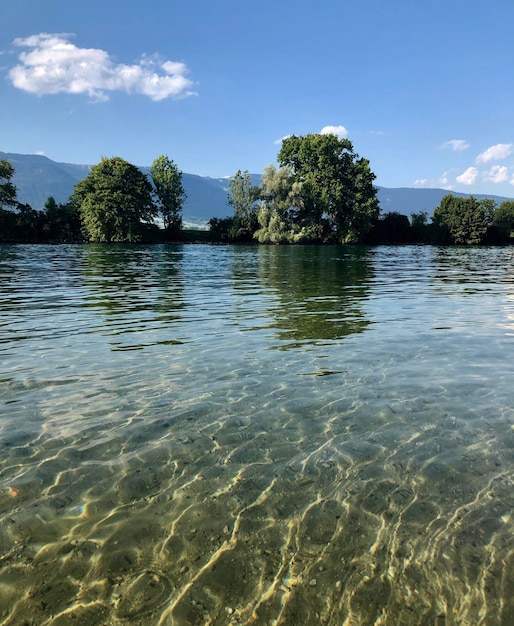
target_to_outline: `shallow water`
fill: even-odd
[[[514,249],[409,247],[1,246],[0,260],[0,623],[6,625],[190,625],[490,625],[514,623]]]

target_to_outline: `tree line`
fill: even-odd
[[[74,191],[66,203],[57,203],[53,197],[48,197],[43,212],[17,201],[17,190],[11,181],[15,170],[7,160],[0,160],[0,242],[43,242],[66,243],[90,242],[105,243],[127,243],[169,241],[178,237],[182,228],[182,206],[186,196],[182,181],[182,173],[174,162],[165,154],[154,159],[148,177],[138,168],[120,157],[104,158],[92,168],[86,177],[75,185]]]
[[[369,167],[369,162],[355,153],[351,142],[331,134],[310,134],[305,136],[292,136],[283,140],[277,159],[279,166],[269,165],[264,169],[261,185],[252,186],[250,174],[239,170],[229,183],[229,203],[234,207],[234,215],[223,220],[213,219],[209,224],[218,238],[229,241],[257,241],[261,243],[361,243],[379,216],[380,210],[373,181],[376,177]]]
[[[394,211],[381,215],[373,173],[367,160],[355,153],[352,143],[335,135],[308,134],[284,139],[277,157],[278,166],[270,165],[265,168],[257,186],[248,171],[238,171],[229,181],[228,200],[233,209],[232,216],[211,219],[204,240],[226,243],[256,242],[274,244],[313,243],[335,243],[392,244],[415,243],[472,245],[513,243],[514,239],[514,201],[504,201],[499,206],[491,199],[445,195],[430,218],[427,212],[413,213],[410,218]],[[76,185],[67,203],[59,203],[49,197],[42,212],[18,202],[16,189],[12,182],[14,169],[8,161],[0,160],[0,242],[97,242],[101,243],[178,241],[186,239],[182,221],[182,208],[186,197],[180,169],[166,154],[154,159],[148,175],[120,157],[104,158]]]
[[[257,241],[263,243],[360,243],[374,245],[383,244],[423,243],[441,245],[454,245],[505,244],[514,242],[514,201],[504,201],[498,207],[493,199],[481,199],[445,195],[429,220],[428,212],[412,213],[411,218],[394,211],[381,215],[374,185],[375,174],[370,170],[369,162],[356,154],[350,141],[331,135],[292,136],[284,140],[277,158],[280,168],[270,165],[264,169],[260,186],[253,186],[248,170],[238,171],[229,183],[229,203],[234,207],[234,215],[223,219],[213,218],[209,223],[216,239],[227,242]]]
[[[397,244],[420,243],[439,245],[502,245],[514,243],[514,200],[503,201],[499,205],[491,198],[477,199],[471,195],[467,197],[458,197],[449,193],[444,196],[430,218],[428,212],[412,213],[410,217],[394,212],[389,212],[377,220],[366,239],[367,244]]]

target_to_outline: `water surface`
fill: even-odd
[[[249,625],[490,625],[514,623],[514,250],[509,248],[361,247],[89,246],[1,246],[0,262],[0,623],[11,626],[22,624]]]

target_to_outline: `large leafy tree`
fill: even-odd
[[[261,181],[260,196],[263,203],[270,209],[277,213],[281,219],[291,222],[296,222],[298,215],[303,211],[302,183],[296,182],[290,167],[285,166],[278,169],[272,164],[266,167],[263,172]]]
[[[165,155],[161,155],[154,160],[150,169],[150,175],[156,192],[158,207],[162,216],[165,231],[169,234],[176,234],[181,229],[182,223],[182,208],[186,195],[182,181],[182,173],[174,162]]]
[[[488,226],[487,221],[487,206],[472,196],[466,197],[458,197],[451,194],[446,194],[434,211],[432,219],[437,228],[442,232],[442,243],[447,243],[474,245],[482,243],[486,234]]]
[[[497,207],[496,201],[492,198],[482,198],[478,201],[484,211],[484,215],[486,223],[489,227],[492,223],[493,217]]]
[[[79,210],[84,231],[89,240],[93,242],[137,242],[143,239],[148,226],[157,215],[157,210],[152,200],[152,187],[146,176],[138,168],[119,157],[108,158],[104,157],[99,164],[93,166],[89,174],[77,184],[69,202]]]
[[[11,163],[4,159],[0,159],[0,208],[7,206],[15,206],[17,203],[17,189],[11,181],[14,174],[14,169]]]
[[[257,213],[256,202],[259,196],[259,187],[253,185],[250,173],[246,169],[243,173],[239,169],[229,182],[228,202],[234,209],[233,228],[233,238],[241,240],[251,239],[257,227]]]
[[[261,201],[257,211],[257,217],[260,228],[254,233],[254,237],[261,243],[293,243],[308,240],[310,234],[306,229],[301,227],[297,222],[298,214],[303,210],[303,200],[301,194],[302,184],[294,181],[290,167],[282,167],[278,169],[272,164],[266,167],[263,172],[260,193]]]
[[[18,203],[16,199],[17,193],[16,188],[10,180],[14,174],[14,169],[9,161],[2,159],[0,162],[0,242],[17,241],[17,232],[16,215],[13,211],[6,210],[2,207],[14,206]]]
[[[500,236],[501,240],[506,242],[511,241],[514,237],[514,201],[510,200],[502,202],[495,210],[492,215],[492,224],[497,230]]]
[[[78,210],[73,205],[69,204],[57,203],[54,197],[50,196],[45,203],[45,207],[44,218],[45,218],[43,230],[47,239],[53,242],[68,243],[73,243],[82,241],[80,216]]]
[[[309,134],[305,136],[292,136],[285,139],[279,152],[278,159],[280,165],[290,167],[295,181],[302,184],[302,192],[303,204],[297,215],[297,221],[302,226],[324,225],[326,239],[345,243],[349,243],[361,241],[379,215],[380,210],[376,195],[377,191],[373,184],[375,177],[369,166],[369,161],[360,157],[354,152],[352,143],[348,139],[340,138],[333,134]]]

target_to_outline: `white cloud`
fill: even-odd
[[[292,136],[290,135],[285,135],[285,136],[281,138],[274,141],[274,144],[280,144],[284,141],[290,137]]]
[[[348,132],[344,126],[325,126],[317,133],[320,135],[335,135],[341,139],[348,136]],[[294,135],[286,135],[276,140],[272,143],[280,145],[284,141]]]
[[[449,190],[453,188],[450,184],[450,180],[449,175],[452,170],[444,172],[438,179],[432,179],[426,178],[420,179],[416,179],[413,184],[414,187],[433,188],[443,188]]]
[[[19,38],[14,41],[15,46],[32,49],[19,55],[19,64],[10,70],[9,77],[16,88],[41,96],[60,93],[79,94],[86,93],[92,98],[98,101],[108,100],[107,91],[122,91],[142,94],[156,101],[168,98],[182,98],[196,94],[191,89],[194,83],[186,77],[188,70],[183,63],[172,61],[161,61],[156,57],[143,56],[138,63],[130,65],[116,63],[105,50],[90,48],[80,48],[69,42],[70,35],[41,33],[27,38]]]
[[[474,167],[468,167],[462,174],[456,177],[457,182],[467,185],[471,185],[475,183],[478,176],[478,169]]]
[[[329,126],[322,127],[320,134],[331,134],[336,135],[339,139],[347,137],[348,133],[347,129],[343,126],[339,125],[340,126]]]
[[[502,183],[507,182],[508,178],[508,168],[505,166],[495,165],[490,169],[488,173],[485,174],[484,178],[488,181],[495,183]]]
[[[476,159],[476,163],[486,163],[493,160],[498,160],[508,157],[512,152],[512,144],[497,144],[490,147],[483,152],[478,155]]]
[[[442,189],[452,190],[454,187],[450,183],[450,175],[452,171],[453,170],[449,170],[442,173],[438,180],[438,186],[444,188]]]
[[[44,151],[39,150],[39,151],[34,152],[34,155],[42,156],[46,156]]]
[[[347,129],[343,125],[336,126],[330,125],[322,128],[318,134],[326,135],[331,134],[336,135],[339,139],[347,137],[348,133]],[[281,144],[285,140],[293,135],[289,134],[281,138],[274,141],[274,144]]]
[[[470,147],[468,142],[466,140],[458,139],[450,140],[442,144],[442,148],[450,148],[455,151],[465,151]]]

